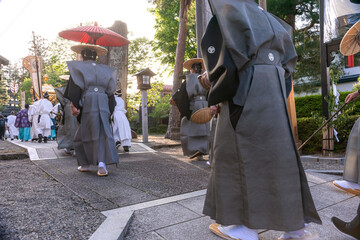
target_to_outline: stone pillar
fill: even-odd
[[[143,136],[142,137],[143,143],[148,143],[148,118],[147,101],[147,90],[141,90],[141,98],[142,122],[142,132]]]
[[[117,68],[118,79],[117,80],[117,89],[122,88],[122,97],[125,102],[125,108],[126,106],[127,93],[128,71],[128,45],[120,47],[108,47],[108,51],[109,51],[107,55],[99,58],[99,61],[104,64]],[[128,32],[127,28],[127,24],[121,21],[115,21],[113,25],[109,29],[119,34],[125,38],[127,38]]]

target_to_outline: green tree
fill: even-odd
[[[267,0],[267,10],[271,13],[283,19],[294,28],[294,43],[298,56],[297,69],[294,75],[294,82],[297,83],[307,83],[306,84],[294,89],[298,92],[301,91],[312,92],[314,88],[320,84],[320,55],[319,20],[319,4],[318,0]]]
[[[32,98],[31,91],[30,91],[32,88],[32,81],[31,79],[26,77],[23,82],[20,89],[25,92],[25,103],[30,104],[31,104],[32,100]]]
[[[153,111],[148,115],[154,119],[156,126],[157,126],[160,120],[165,118],[169,117],[170,107],[169,100],[171,96],[172,95],[167,95],[161,98],[160,98],[159,102],[155,105]]]
[[[47,83],[53,86],[54,88],[64,86],[67,84],[67,81],[59,78],[59,76],[64,75],[68,75],[69,73],[67,67],[66,61],[76,60],[76,53],[72,52],[70,48],[74,44],[67,40],[59,37],[53,42],[51,42],[48,48],[48,52],[49,60],[45,62],[48,63],[44,67],[44,73],[48,75],[49,79]]]
[[[128,118],[130,122],[136,120],[136,115],[141,106],[141,91],[136,91],[138,92],[128,93],[127,100],[127,118]],[[147,103],[148,107],[156,106],[160,101],[161,97],[160,93],[163,89],[163,82],[159,81],[156,81],[150,84],[152,88],[147,91]]]
[[[8,101],[8,96],[6,88],[6,81],[3,77],[2,71],[0,69],[0,106],[4,106],[7,105]]]
[[[186,17],[186,37],[185,59],[193,58],[197,51],[196,36],[195,2],[196,1],[183,0],[179,1],[167,0],[153,0],[154,8],[150,9],[150,11],[155,17],[155,24],[154,28],[156,29],[153,46],[157,57],[161,58],[161,63],[164,64],[168,71],[170,72],[174,69],[177,46],[179,38],[179,20],[181,19],[180,12],[180,3],[183,2],[188,9]]]

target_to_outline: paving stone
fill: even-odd
[[[310,182],[317,184],[328,182],[332,182],[333,180],[342,179],[342,177],[337,175],[324,174],[311,172],[306,172],[307,180]]]
[[[334,204],[348,199],[353,197],[353,195],[345,192],[338,188],[333,185],[331,181],[327,183],[321,184],[314,186],[310,188],[311,192],[315,205],[318,210],[320,210],[326,207],[328,207]]]
[[[162,205],[148,208],[135,211],[133,219],[131,224],[129,228],[129,234],[130,236],[152,231],[158,229],[172,225],[183,222],[198,218],[201,216],[176,203],[171,203]]]
[[[200,196],[184,200],[180,201],[178,201],[179,204],[203,216],[204,216],[202,212],[205,200],[205,195],[201,196]]]
[[[143,192],[133,188],[132,188],[127,191],[128,192],[123,192],[123,194],[122,195],[118,197],[114,197],[110,198],[111,201],[115,203],[120,207],[121,207],[125,206],[149,201],[154,200],[159,198],[145,192]]]
[[[90,202],[89,204],[95,209],[99,211],[103,211],[110,210],[116,208],[120,207],[117,204],[110,201],[106,199],[103,199],[103,201],[97,202]]]
[[[48,159],[57,158],[57,156],[55,152],[54,152],[52,148],[37,148],[36,150],[38,155],[40,159]]]
[[[351,240],[354,238],[349,237],[337,230],[333,224],[332,223],[330,218],[320,215],[321,219],[322,219],[323,223],[322,225],[314,224],[310,224],[308,228],[309,231],[314,233],[318,233],[319,237],[319,239],[326,240]],[[282,234],[282,232],[276,231],[267,231],[265,232],[260,234],[259,240],[263,240],[276,239]]]
[[[214,234],[209,230],[209,225],[215,222],[208,217],[201,217],[196,219],[171,226],[157,230],[155,231],[163,237],[168,240],[182,240],[186,239],[207,240],[219,240],[220,238]]]
[[[145,233],[134,235],[129,235],[125,236],[124,240],[163,240],[165,239],[155,232],[147,232],[149,233]]]
[[[321,214],[321,215],[330,218],[334,216],[339,218],[345,221],[351,221],[356,215],[358,206],[359,206],[360,201],[360,197],[359,196],[355,196],[351,198],[333,205],[318,212]],[[348,196],[345,192],[346,196]]]

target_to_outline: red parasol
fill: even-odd
[[[76,41],[83,43],[105,46],[119,47],[129,44],[128,40],[119,34],[107,29],[98,26],[96,21],[93,26],[83,26],[66,30],[59,33],[59,36],[65,39]]]

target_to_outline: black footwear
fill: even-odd
[[[38,134],[38,142],[41,143],[42,142],[42,138],[43,138],[42,134]]]
[[[129,147],[127,146],[123,146],[123,148],[125,152],[129,152]]]
[[[47,143],[48,139],[48,137],[44,137],[44,143]]]
[[[116,145],[117,148],[121,146],[121,142],[119,140],[118,142],[117,140]]]
[[[340,219],[336,217],[332,217],[332,219],[331,219],[336,228],[337,228],[342,232],[353,237],[357,239],[360,239],[360,219],[358,214],[351,222],[345,222]]]

